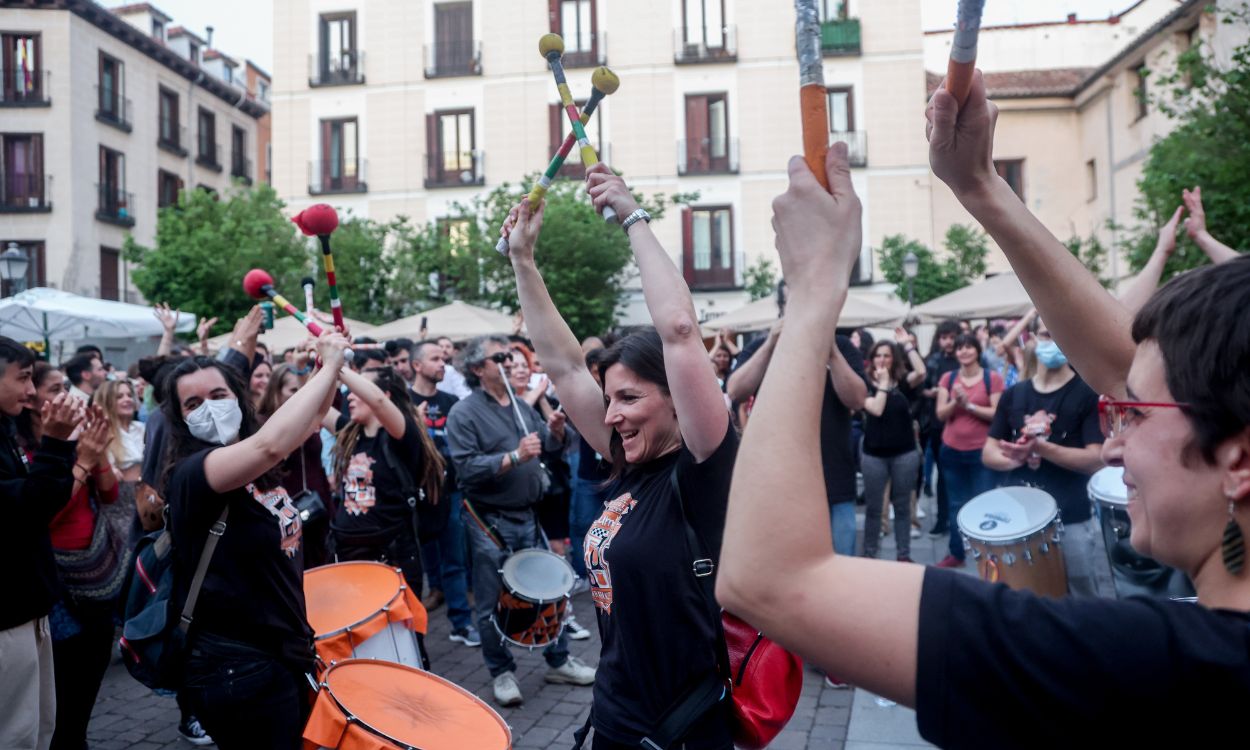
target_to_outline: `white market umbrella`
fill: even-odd
[[[163,325],[155,318],[151,307],[86,297],[55,289],[37,287],[0,301],[0,334],[20,341],[43,340],[137,339],[163,335]],[[178,316],[176,331],[187,332],[196,329],[196,315],[184,312]]]
[[[508,335],[513,332],[513,320],[511,316],[499,311],[472,305],[457,300],[445,305],[390,322],[374,329],[369,335],[380,342],[400,338],[417,340],[420,336],[422,318],[427,319],[427,332],[430,337],[446,336],[455,341],[467,340],[478,336],[495,334]]]
[[[982,319],[1019,317],[1025,314],[1033,307],[1033,303],[1015,273],[1003,273],[934,299],[916,307],[914,311],[921,321],[934,323],[947,319]]]
[[[258,341],[264,344],[275,357],[279,357],[286,349],[298,346],[311,336],[306,327],[294,318],[284,314],[279,310],[275,310],[276,317],[273,329],[261,331]],[[353,337],[365,336],[374,337],[374,328],[366,323],[345,318],[344,322]],[[231,334],[227,333],[208,339],[210,350],[218,350],[231,344]],[[327,323],[318,318],[317,322],[324,329],[332,329],[332,323]]]
[[[905,307],[894,304],[879,295],[871,297],[858,295],[853,290],[848,296],[837,325],[843,328],[856,328],[877,326],[890,327],[900,324],[906,313]],[[775,298],[771,296],[747,304],[740,308],[723,316],[704,321],[703,328],[714,331],[726,327],[741,333],[746,333],[769,329],[777,321],[777,306]]]

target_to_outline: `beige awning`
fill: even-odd
[[[454,341],[461,341],[483,335],[498,334],[507,335],[513,332],[513,319],[508,314],[495,310],[474,306],[461,301],[455,301],[449,304],[387,323],[372,330],[368,335],[379,341],[384,341],[399,338],[420,339],[421,319],[428,318],[428,336],[433,337],[447,336]]]
[[[853,290],[848,296],[838,323],[838,327],[855,328],[877,326],[890,327],[900,324],[906,313],[905,306],[896,304],[881,295],[868,293],[860,294]],[[703,326],[706,331],[714,331],[723,328],[730,328],[737,332],[746,333],[768,329],[777,321],[777,306],[775,298],[771,296],[751,303],[725,315],[705,321]]]
[[[298,346],[311,335],[300,322],[278,310],[273,329],[261,332],[258,341],[266,345],[273,356],[278,359],[286,349]],[[352,336],[373,336],[373,326],[366,323],[349,319],[344,320]],[[210,349],[217,350],[230,344],[230,333],[208,339]],[[318,324],[324,328],[331,328],[333,324],[317,319]]]
[[[981,319],[1018,317],[1024,315],[1033,307],[1033,303],[1015,273],[1003,273],[939,297],[916,307],[914,311],[922,322],[937,322],[947,319]]]

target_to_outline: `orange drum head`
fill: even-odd
[[[350,714],[371,731],[401,744],[428,750],[506,750],[511,747],[511,732],[501,717],[476,696],[435,675],[402,665],[371,660],[350,660],[333,666],[325,676],[326,688],[345,713]]]
[[[404,582],[402,575],[393,568],[377,562],[360,561],[325,565],[306,571],[304,575],[304,586],[308,622],[318,637],[356,625],[367,620],[387,606],[397,597]]]

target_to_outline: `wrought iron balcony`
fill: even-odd
[[[120,91],[116,90],[102,89],[97,83],[95,87],[97,94],[97,109],[94,117],[99,121],[112,126],[128,133],[132,131],[132,101],[122,96]]]
[[[309,195],[317,195],[367,192],[367,159],[362,159],[343,161],[332,161],[314,160],[309,162]]]
[[[679,176],[727,174],[738,174],[738,138],[703,138],[695,141],[682,140],[677,142],[677,170]]]
[[[0,213],[38,213],[51,211],[51,175],[11,173],[0,178]]]
[[[444,188],[478,186],[484,185],[484,153],[479,150],[462,152],[426,154],[427,168],[424,186],[428,188]]]
[[[102,183],[97,183],[98,201],[98,207],[95,215],[98,220],[124,227],[133,227],[135,223],[133,209],[134,193],[125,191],[123,187]]]
[[[682,27],[674,31],[675,54],[674,59],[676,64],[691,64],[733,62],[737,60],[736,37],[736,26],[726,25],[718,28],[704,27]]]
[[[857,56],[861,54],[861,31],[860,20],[856,18],[848,18],[822,22],[821,27],[822,53],[826,56]]]
[[[424,46],[425,78],[432,78],[481,75],[481,42],[473,40],[458,40],[447,42],[440,42]]]
[[[364,62],[366,54],[361,50],[349,50],[332,57],[326,52],[309,56],[309,87],[315,87],[365,84]]]
[[[6,71],[4,79],[0,84],[0,107],[39,107],[50,106],[50,71],[36,71],[28,75],[23,74],[17,71]]]

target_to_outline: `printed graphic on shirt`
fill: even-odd
[[[606,614],[611,614],[613,595],[610,568],[607,558],[607,554],[613,540],[619,531],[626,516],[630,513],[637,503],[630,493],[626,493],[620,497],[605,504],[603,513],[586,534],[584,545],[584,561],[592,585],[591,594],[595,606]]]
[[[350,515],[365,515],[376,505],[376,489],[373,483],[373,476],[372,465],[375,460],[364,452],[353,454],[343,481],[344,507]]]
[[[293,557],[299,548],[302,537],[302,526],[298,512],[285,488],[280,487],[267,491],[260,490],[252,483],[245,488],[253,498],[273,514],[277,518],[281,537],[280,548],[289,558]]]
[[[435,402],[427,402],[426,409],[425,422],[431,437],[445,436],[446,430],[447,415],[443,413],[440,407]]]

